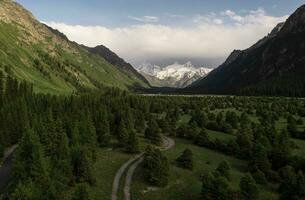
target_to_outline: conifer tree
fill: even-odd
[[[93,200],[93,198],[91,194],[89,189],[89,185],[85,183],[80,183],[82,184],[78,184],[75,190],[72,200]]]
[[[259,198],[259,190],[254,179],[253,179],[251,175],[248,174],[241,178],[240,185],[241,194],[245,197],[245,199],[251,200],[255,200]]]
[[[120,126],[119,124],[117,139],[118,137],[119,146],[125,147],[128,141],[129,134],[124,122],[122,120],[120,124]]]
[[[158,186],[164,187],[168,184],[169,172],[169,165],[168,161],[166,157],[162,155],[161,151],[159,149],[152,147],[148,147],[146,150],[144,160],[144,166],[145,172],[144,172],[146,180],[151,184]]]
[[[32,130],[27,130],[24,135],[18,147],[13,163],[13,176],[15,181],[19,181],[24,182],[31,180],[40,186],[44,192],[48,189],[50,183],[50,179],[48,169],[48,164],[45,158],[43,153],[42,146],[36,133]]]
[[[195,136],[194,143],[200,146],[208,146],[210,142],[210,140],[206,129],[202,129],[196,137]]]
[[[93,165],[92,156],[90,150],[86,147],[77,146],[72,149],[72,166],[73,174],[76,180],[76,182],[81,183],[86,182],[84,183],[94,184],[95,182],[95,178],[93,177],[93,173],[92,169]]]
[[[126,148],[126,151],[130,153],[138,153],[140,149],[139,146],[139,141],[137,136],[135,132],[136,131],[131,131],[129,134],[128,140]]]
[[[232,179],[231,178],[231,169],[230,164],[226,161],[222,161],[218,166],[216,170],[220,175],[224,177],[228,180]]]
[[[152,144],[157,145],[161,145],[162,143],[161,131],[155,119],[153,117],[149,122],[148,126],[145,132],[145,138],[149,139]]]
[[[194,167],[193,154],[191,150],[189,149],[185,149],[181,156],[176,159],[177,164],[183,168],[192,170]]]

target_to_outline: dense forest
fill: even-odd
[[[145,138],[144,176],[148,184],[163,187],[168,184],[171,165],[165,155],[157,148],[162,142],[162,134],[173,138],[186,140],[199,147],[206,148],[240,159],[248,163],[245,175],[240,180],[240,189],[231,188],[231,165],[224,159],[214,171],[203,170],[199,178],[202,183],[201,199],[258,199],[261,186],[273,186],[281,199],[305,199],[305,157],[291,153],[299,146],[290,139],[295,138],[305,140],[305,131],[302,127],[305,115],[305,101],[301,99],[285,98],[223,97],[191,97],[145,96],[132,94],[118,89],[109,88],[102,91],[87,92],[76,96],[56,96],[37,94],[33,93],[32,85],[1,75],[0,84],[1,97],[0,106],[0,148],[1,154],[8,147],[18,144],[13,161],[13,177],[2,199],[94,199],[90,194],[90,187],[95,185],[96,179],[92,169],[97,157],[97,149],[104,147],[110,147],[131,154],[140,152],[142,143],[141,136]],[[190,149],[185,149],[176,160],[175,166],[191,171],[196,166],[196,162]],[[227,141],[209,138],[208,130],[221,132],[234,138]],[[287,127],[280,129],[276,127],[280,118],[287,120]],[[186,123],[180,123],[181,117],[186,115],[191,118]]]

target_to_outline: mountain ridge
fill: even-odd
[[[74,42],[69,41],[65,35],[37,21],[33,15],[19,4],[9,0],[1,0],[0,5],[0,69],[6,76],[9,75],[21,81],[23,80],[33,84],[34,90],[38,92],[60,94],[68,94],[89,89],[94,89],[106,87],[116,87],[127,90],[137,87],[149,87],[149,85],[142,80],[130,76],[130,74],[126,74],[118,69],[100,56],[93,54],[78,44]]]
[[[272,30],[270,34],[247,49],[242,51],[234,51],[225,62],[204,78],[196,82],[189,87],[186,92],[201,93],[230,94],[271,95],[294,96],[305,96],[305,81],[304,79],[305,71],[304,67],[305,63],[305,42],[304,38],[305,30],[305,4],[294,12],[287,20],[284,24],[279,24],[276,28]]]
[[[138,67],[138,71],[146,77],[150,82],[153,86],[164,87],[169,87],[182,88],[187,86],[197,80],[207,75],[211,70],[210,68],[200,67],[196,68],[191,62],[188,62],[184,64],[179,64],[178,62],[174,62],[176,63],[163,67],[162,67],[148,63],[143,64]]]
[[[139,79],[145,83],[149,85],[149,83],[144,76],[139,73],[131,64],[126,62],[125,60],[121,58],[115,53],[108,48],[103,45],[98,45],[98,46],[91,48],[92,47],[82,46],[85,48],[90,52],[94,54],[98,55],[102,57],[111,64],[116,67],[130,76],[134,76]]]

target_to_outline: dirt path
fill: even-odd
[[[124,199],[126,200],[130,200],[131,198],[131,191],[130,193],[131,188],[133,175],[135,171],[135,170],[143,161],[143,156],[141,156],[141,157],[137,159],[137,161],[132,164],[131,165],[128,170],[126,176],[124,188]],[[170,149],[174,147],[175,143],[176,142],[172,139],[167,137],[163,137],[163,146],[162,151],[165,151]]]
[[[135,162],[135,161],[143,156],[143,154],[139,154],[134,157],[130,159],[122,165],[120,169],[117,172],[114,179],[113,184],[111,198],[113,200],[117,200],[118,198],[118,194],[120,183],[120,181],[123,175],[126,170],[130,165],[131,163]]]

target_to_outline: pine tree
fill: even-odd
[[[126,151],[130,153],[138,153],[140,149],[139,145],[139,141],[137,136],[135,132],[136,131],[131,131],[129,134],[128,140],[126,148]]]
[[[98,121],[96,127],[96,132],[98,140],[99,145],[103,147],[109,146],[111,138],[110,131],[110,126],[109,124],[107,112],[104,109],[101,113],[100,119],[99,123]]]
[[[210,144],[210,140],[206,129],[202,129],[199,134],[195,137],[194,142],[196,145],[203,146],[208,146]]]
[[[293,171],[289,176],[285,177],[281,184],[279,188],[280,198],[280,200],[295,200],[304,199],[305,197],[305,178],[302,172],[300,172],[296,174]]]
[[[47,163],[43,154],[42,146],[41,145],[39,139],[36,134],[33,130],[27,130],[24,135],[21,141],[17,150],[15,158],[13,163],[14,175],[15,180],[26,180],[30,178],[35,181],[43,183],[47,182],[49,180],[47,168]]]
[[[152,144],[157,145],[161,145],[162,143],[161,131],[155,119],[153,117],[149,122],[148,126],[145,132],[145,138],[149,139]]]
[[[126,145],[128,141],[129,134],[126,127],[124,122],[122,120],[121,122],[118,129],[118,133],[117,137],[118,137],[119,146],[123,146],[122,147],[126,146]]]
[[[45,158],[43,153],[42,146],[36,133],[32,130],[27,130],[24,135],[17,149],[13,162],[13,174],[14,180],[20,182],[25,183],[29,181],[33,181],[34,185],[39,188],[39,191],[47,193],[49,189],[50,185],[50,179],[48,169],[48,164]]]
[[[251,175],[248,174],[241,178],[240,185],[241,194],[246,198],[244,199],[251,200],[255,200],[259,198],[259,190],[254,179],[253,179]]]
[[[168,184],[169,172],[169,165],[168,161],[166,157],[162,155],[161,151],[159,149],[151,147],[147,147],[144,158],[144,167],[145,171],[144,172],[146,180],[151,184],[158,186],[164,187]]]
[[[216,170],[219,174],[229,180],[231,179],[231,169],[230,164],[226,161],[222,161],[218,166]]]
[[[25,183],[19,182],[16,187],[12,193],[9,198],[11,200],[38,200],[42,198],[42,195],[39,190],[33,183],[32,181],[29,181]]]
[[[209,200],[213,200],[217,199],[226,200],[230,199],[230,194],[232,193],[232,189],[230,187],[227,179],[223,177],[219,176],[216,176],[216,177],[212,175],[208,172],[204,172],[204,173],[201,178],[202,180],[202,188],[201,195],[203,198],[204,199]]]
[[[73,174],[76,180],[76,182],[81,183],[85,182],[86,183],[94,184],[95,183],[95,179],[93,176],[92,166],[93,167],[92,155],[90,151],[87,147],[83,147],[77,146],[72,149],[72,166]]]
[[[75,190],[72,200],[93,200],[93,198],[91,194],[89,189],[89,185],[85,183],[80,183],[82,184],[78,184]]]
[[[194,167],[193,154],[191,150],[189,149],[185,149],[181,156],[176,159],[177,164],[183,168],[192,170]]]

